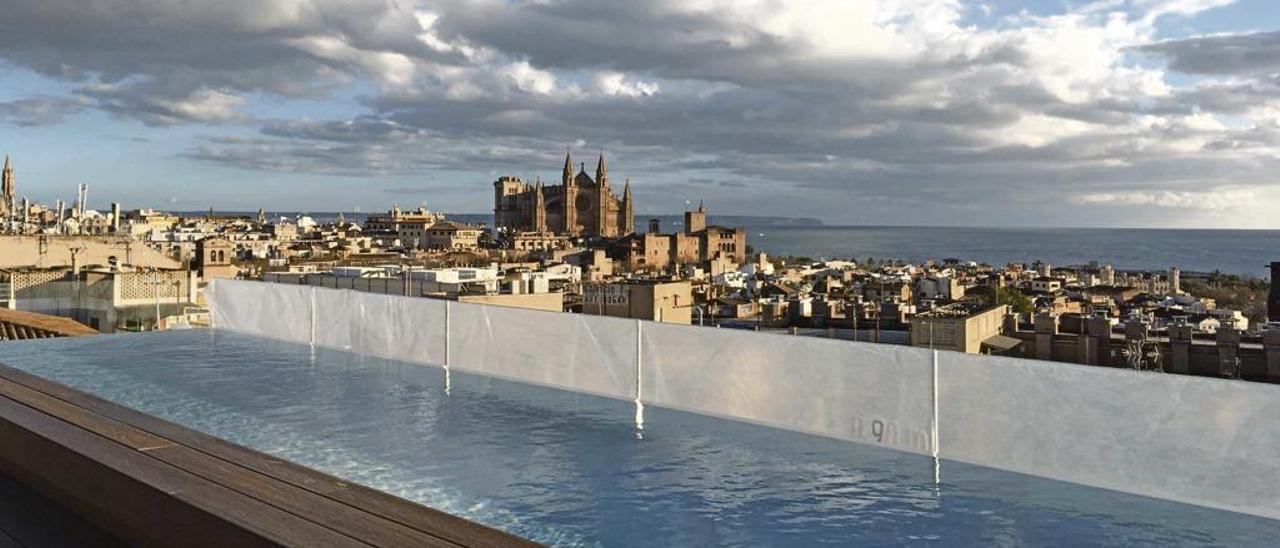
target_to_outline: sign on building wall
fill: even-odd
[[[627,286],[616,284],[588,284],[584,286],[584,302],[594,304],[617,305],[625,305],[629,304],[629,292]]]

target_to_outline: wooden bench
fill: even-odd
[[[7,366],[0,365],[0,473],[22,482],[40,494],[128,544],[156,546],[533,546],[530,542],[493,529],[216,438]]]

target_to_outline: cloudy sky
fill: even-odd
[[[556,179],[567,147],[589,165],[602,148],[609,155],[612,180],[631,178],[641,214],[679,212],[686,202],[705,198],[713,213],[805,215],[836,224],[1280,227],[1280,6],[1273,0],[1043,0],[1038,1],[884,0],[527,0],[5,0],[0,16],[0,152],[13,155],[21,193],[41,201],[73,197],[76,182],[90,183],[91,202],[184,209],[382,210],[397,202],[459,213],[491,209],[491,181],[499,174]]]

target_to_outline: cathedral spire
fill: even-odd
[[[547,232],[547,216],[546,205],[543,188],[543,184],[539,181],[535,187],[535,203],[533,223],[533,230],[540,233]]]
[[[602,151],[599,157],[596,173],[596,181],[599,186],[604,187],[608,187],[608,177],[607,168],[603,151]]]
[[[11,164],[10,157],[6,155],[2,171],[0,171],[0,192],[6,199],[13,196],[15,192],[13,177],[13,169]]]
[[[622,210],[623,218],[622,220],[621,235],[625,236],[634,233],[634,220],[633,209],[634,207],[632,193],[628,177],[625,181],[622,202]]]
[[[570,150],[566,148],[566,154],[562,177],[562,184],[569,186],[573,184],[574,175]]]
[[[565,164],[562,176],[561,217],[559,223],[558,231],[567,234],[575,236],[579,234],[576,203],[578,191],[570,151],[566,150]]]

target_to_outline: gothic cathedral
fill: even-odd
[[[585,172],[585,163],[575,176],[571,157],[567,152],[560,185],[545,185],[540,181],[528,184],[517,177],[503,176],[494,182],[495,200],[494,213],[496,229],[512,233],[530,232],[539,233],[552,233],[577,237],[581,236],[614,238],[628,235],[634,232],[633,201],[628,179],[620,199],[612,192],[604,156],[600,155],[594,179]]]

